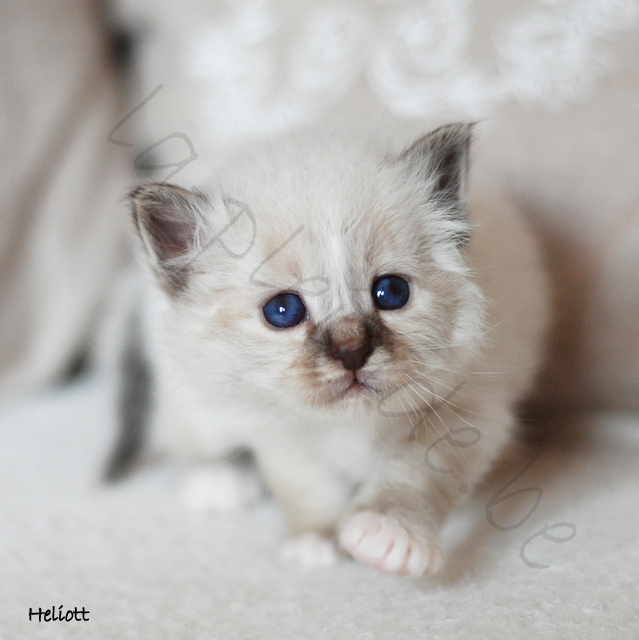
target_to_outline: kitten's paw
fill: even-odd
[[[352,516],[341,529],[339,536],[339,542],[355,559],[372,565],[383,571],[413,576],[432,575],[439,570],[443,562],[443,556],[440,545],[434,535],[427,538],[418,537],[403,525],[397,518],[372,511],[363,511]]]
[[[229,464],[200,468],[191,472],[185,480],[182,491],[184,501],[188,508],[195,511],[233,511],[249,505],[257,501],[261,495],[261,486],[256,474]]]
[[[336,564],[339,558],[337,550],[333,541],[313,532],[309,532],[295,537],[290,538],[283,543],[281,551],[281,557],[285,562],[296,564],[305,568],[313,568],[329,566]]]

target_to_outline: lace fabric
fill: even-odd
[[[362,77],[383,106],[401,118],[483,118],[504,101],[514,99],[526,105],[558,110],[587,99],[598,79],[615,70],[614,36],[639,24],[638,0],[537,0],[532,2],[487,0],[387,0],[313,1],[296,4],[282,0],[254,0],[206,2],[198,0],[183,3],[119,0],[120,10],[128,21],[148,24],[142,73],[164,83],[163,75],[170,68],[182,85],[191,88],[195,111],[213,118],[219,134],[270,132],[311,118],[341,101]],[[189,111],[188,99],[178,108]]]

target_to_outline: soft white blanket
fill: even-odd
[[[534,450],[524,450],[508,457],[481,492],[456,514],[444,533],[450,558],[440,578],[419,580],[384,574],[345,559],[339,566],[308,572],[281,563],[277,549],[285,528],[277,506],[269,502],[234,516],[188,514],[180,501],[178,475],[168,462],[149,467],[118,486],[102,486],[98,476],[114,433],[105,384],[95,377],[55,391],[0,406],[0,637],[4,639],[243,639],[395,639],[424,638],[466,639],[572,638],[638,638],[639,514],[637,495],[639,488],[639,419],[616,415],[594,416],[557,423],[550,428],[575,434],[544,448],[525,472],[508,484],[533,459]],[[85,608],[87,621],[29,621],[29,609],[63,611]],[[535,533],[557,523],[567,523],[524,545]],[[518,524],[541,498],[529,518]],[[528,488],[506,500],[507,493]]]

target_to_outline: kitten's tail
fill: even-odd
[[[126,310],[126,318],[120,325],[119,333],[122,346],[119,351],[117,366],[117,390],[116,395],[118,427],[118,432],[114,448],[104,470],[103,479],[108,482],[120,480],[132,471],[139,459],[147,438],[151,406],[152,374],[150,364],[146,355],[142,337],[142,330],[139,306],[129,298]]]

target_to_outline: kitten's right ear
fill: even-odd
[[[438,128],[421,138],[403,153],[400,157],[415,172],[431,182],[430,198],[446,210],[448,219],[457,223],[458,228],[453,233],[456,244],[461,247],[468,243],[469,231],[465,228],[467,221],[465,210],[467,175],[468,171],[469,151],[474,123],[452,123]]]
[[[135,227],[145,249],[150,263],[160,282],[170,295],[176,295],[186,289],[191,268],[192,257],[198,246],[198,235],[202,228],[203,216],[202,211],[210,205],[205,196],[167,183],[150,183],[138,187],[129,194]]]

